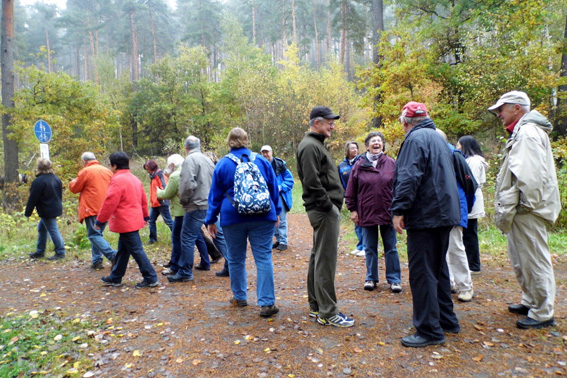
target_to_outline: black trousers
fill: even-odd
[[[469,268],[472,271],[481,272],[481,267],[478,236],[478,219],[468,219],[468,226],[465,228],[463,228],[463,243],[465,247]]]
[[[428,339],[440,340],[444,338],[443,329],[455,328],[459,326],[458,320],[453,310],[453,304],[451,296],[449,272],[446,260],[450,232],[453,227],[441,227],[430,229],[415,229],[407,230],[407,245],[409,265],[409,279],[413,301],[413,323],[417,334]]]

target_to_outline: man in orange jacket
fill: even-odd
[[[92,251],[92,263],[91,268],[97,270],[103,269],[103,254],[110,262],[114,259],[116,252],[104,238],[102,234],[104,226],[99,230],[94,229],[95,221],[103,202],[106,197],[109,184],[113,174],[109,169],[101,165],[96,159],[94,153],[90,152],[84,152],[81,158],[84,168],[80,170],[77,177],[69,183],[69,188],[71,192],[80,194],[79,199],[79,222],[84,223],[86,227]]]

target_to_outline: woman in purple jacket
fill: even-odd
[[[397,293],[401,292],[401,272],[398,253],[396,246],[397,239],[389,210],[392,200],[393,180],[395,161],[384,154],[385,137],[381,132],[370,132],[365,139],[366,152],[361,156],[352,169],[346,191],[345,199],[347,208],[351,211],[351,219],[357,225],[361,226],[366,248],[366,263],[367,271],[364,289],[371,291],[375,289],[379,280],[378,275],[378,232],[380,232],[382,239],[386,264],[386,278],[392,292]]]

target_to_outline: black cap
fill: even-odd
[[[340,116],[333,113],[330,108],[323,106],[318,106],[313,108],[310,114],[310,120],[316,118],[321,117],[327,119],[338,119],[341,117]]]

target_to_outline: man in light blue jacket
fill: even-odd
[[[262,154],[271,164],[275,172],[280,195],[280,199],[282,203],[282,211],[278,214],[280,222],[279,226],[275,227],[275,233],[276,241],[273,245],[273,249],[280,251],[285,251],[288,247],[288,235],[287,214],[290,210],[293,202],[292,195],[292,190],[294,183],[294,179],[292,173],[287,169],[286,162],[280,158],[274,157],[272,148],[268,145],[264,145],[261,149]]]

